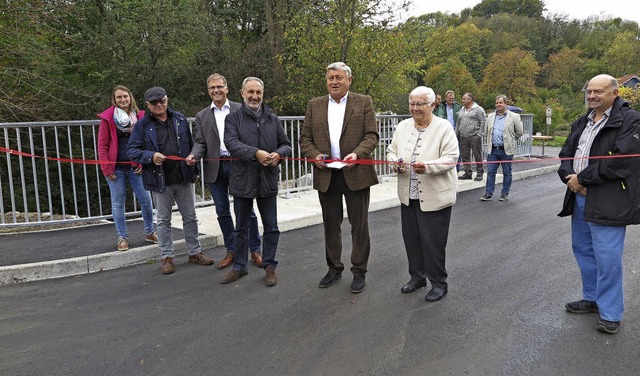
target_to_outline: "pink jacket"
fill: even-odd
[[[98,157],[100,161],[108,161],[114,163],[102,164],[100,166],[105,177],[115,172],[117,155],[118,155],[118,148],[117,129],[113,117],[115,109],[115,106],[111,106],[97,116],[101,119],[98,134]],[[138,121],[144,116],[145,112],[139,110],[137,113]]]

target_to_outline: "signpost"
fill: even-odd
[[[551,106],[547,106],[546,111],[546,128],[545,135],[549,137],[549,127],[551,124],[552,114],[552,110]],[[543,139],[542,144],[542,155],[545,155],[545,142]]]

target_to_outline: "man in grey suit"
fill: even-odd
[[[240,103],[229,101],[227,97],[228,87],[226,78],[218,73],[214,73],[207,78],[207,89],[212,101],[210,105],[198,112],[195,119],[194,145],[186,161],[194,161],[205,157],[204,166],[204,181],[209,187],[215,206],[219,225],[223,234],[224,244],[227,251],[226,257],[217,264],[218,269],[223,269],[233,264],[235,248],[233,240],[234,225],[231,215],[229,197],[230,155],[224,143],[224,135],[225,119],[228,114],[235,111],[241,107]],[[250,221],[250,238],[251,260],[258,267],[262,267],[262,256],[260,250],[261,243],[256,215],[252,209]]]
[[[352,228],[351,270],[354,276],[351,286],[352,293],[358,293],[364,290],[370,247],[368,216],[370,193],[370,186],[379,183],[373,164],[357,163],[363,160],[371,159],[371,154],[378,144],[379,137],[373,104],[371,97],[354,93],[349,91],[352,80],[351,69],[341,61],[327,66],[325,77],[329,94],[309,101],[300,138],[301,149],[306,158],[314,159],[313,186],[317,189],[322,210],[325,238],[325,251],[329,271],[319,283],[319,288],[325,288],[334,284],[341,276],[344,266],[341,261],[342,246],[341,237],[341,225],[343,217],[342,196],[346,202],[348,218]],[[343,161],[346,165],[341,168],[329,168],[323,160]]]

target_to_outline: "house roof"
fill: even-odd
[[[621,77],[617,78],[617,80],[620,86],[622,86],[635,87],[639,82],[640,84],[640,78],[636,75],[629,74]],[[624,85],[627,84],[629,85]]]

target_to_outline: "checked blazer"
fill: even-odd
[[[339,143],[342,158],[351,153],[355,153],[359,160],[372,158],[371,154],[378,145],[379,138],[377,122],[371,97],[355,93],[348,92],[347,101],[342,131]],[[306,109],[304,122],[299,142],[303,155],[307,158],[313,159],[322,154],[331,155],[328,116],[329,94],[313,99],[309,101]],[[349,189],[353,191],[362,190],[378,183],[377,176],[373,165],[357,164],[353,167],[343,169],[344,178]],[[313,185],[315,189],[323,193],[328,190],[332,175],[332,169],[318,169],[314,163]]]
[[[194,141],[194,145],[191,152],[197,159],[205,158],[203,170],[204,182],[208,184],[216,182],[220,164],[220,148],[221,140],[224,140],[224,135],[219,135],[217,124],[213,109],[209,106],[196,113],[193,135]],[[240,103],[229,101],[230,109],[230,114],[241,107]]]

